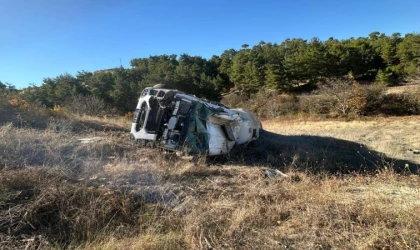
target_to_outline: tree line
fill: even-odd
[[[180,55],[162,55],[131,59],[131,68],[117,68],[92,72],[80,71],[74,76],[66,73],[53,78],[45,78],[39,87],[33,85],[20,91],[23,99],[50,107],[57,105],[64,105],[71,99],[80,95],[90,95],[100,98],[121,113],[131,111],[135,106],[142,88],[160,83],[169,84],[178,89],[207,99],[218,100],[222,94],[236,89],[246,96],[265,88],[274,89],[287,93],[301,91],[327,79],[349,76],[357,80],[378,81],[387,84],[392,84],[400,80],[420,75],[420,35],[416,33],[406,34],[403,38],[399,32],[389,36],[374,31],[369,36],[339,40],[331,38],[325,41],[315,38],[309,40],[299,39],[287,39],[279,44],[262,41],[253,47],[245,44],[238,50],[232,49],[226,50],[220,55],[215,55],[209,59],[200,56]],[[0,89],[14,89],[12,85],[7,85],[0,82]]]

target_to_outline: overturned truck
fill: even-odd
[[[185,93],[162,86],[158,85],[154,87],[145,88],[142,92],[139,99],[134,116],[131,129],[130,139],[144,146],[154,145],[170,151],[176,151],[191,154],[207,154],[211,156],[227,154],[235,145],[241,145],[246,144],[258,138],[261,130],[261,122],[250,112],[243,109],[230,109],[221,104],[201,99]]]

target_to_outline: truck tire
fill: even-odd
[[[153,88],[158,89],[173,89],[172,86],[171,86],[168,84],[157,84],[153,86]]]

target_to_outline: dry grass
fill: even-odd
[[[289,178],[265,179],[259,168],[248,168],[229,166],[224,166],[223,170],[212,167],[200,170],[190,170],[189,174],[196,178],[181,176],[185,183],[179,187],[184,198],[165,212],[164,217],[157,219],[150,232],[126,239],[112,239],[82,246],[87,248],[108,249],[277,249],[337,248],[344,249],[403,249],[420,247],[420,236],[419,232],[420,218],[416,210],[420,209],[418,186],[420,181],[418,176],[404,177],[391,172],[383,172],[375,176],[362,176],[358,175],[341,177],[323,176],[311,176],[300,172],[288,171]],[[171,224],[166,230],[162,228],[167,222],[168,217]]]
[[[399,174],[388,168],[385,161],[375,163],[378,168],[372,173],[337,171],[339,163],[330,154],[333,147],[354,149],[352,144],[340,140],[322,139],[327,131],[331,137],[357,141],[367,137],[355,133],[364,130],[370,135],[380,124],[390,132],[392,124],[406,130],[417,128],[418,122],[413,118],[348,123],[344,122],[264,122],[264,128],[281,134],[268,133],[252,148],[240,149],[239,155],[220,159],[196,158],[188,161],[153,149],[140,149],[128,142],[126,131],[117,129],[124,124],[109,124],[104,119],[80,117],[78,121],[61,120],[76,124],[97,124],[66,128],[63,124],[42,129],[22,128],[12,124],[0,126],[0,249],[9,249],[183,249],[420,249],[420,210],[419,176],[407,173]],[[279,167],[288,177],[265,178],[264,171]],[[77,139],[97,137],[101,139],[89,144],[83,144]],[[312,131],[319,139],[298,136]],[[315,159],[305,159],[298,154],[313,149],[307,156]],[[298,147],[303,142],[309,145],[305,148]],[[317,163],[318,158],[327,160]],[[321,164],[326,166],[318,172]],[[414,138],[410,145],[416,145]]]
[[[416,154],[415,151],[420,149],[420,116],[406,117],[372,118],[365,120],[344,121],[340,120],[332,121],[297,120],[281,121],[267,121],[263,123],[263,127],[267,130],[277,134],[303,137],[303,135],[312,136],[319,138],[333,138],[337,140],[343,140],[367,146],[369,150],[383,153],[392,158],[409,160],[416,164],[420,164],[420,154]]]
[[[420,94],[420,84],[416,83],[418,84],[400,86],[390,87],[386,90],[387,94],[398,94],[405,93]]]

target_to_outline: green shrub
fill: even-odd
[[[375,79],[377,83],[383,84],[386,86],[392,86],[397,84],[397,80],[393,73],[392,72],[379,70],[377,74]]]
[[[420,67],[413,62],[409,63],[410,64],[405,65],[404,69],[404,73],[409,77],[418,77],[420,74]]]

